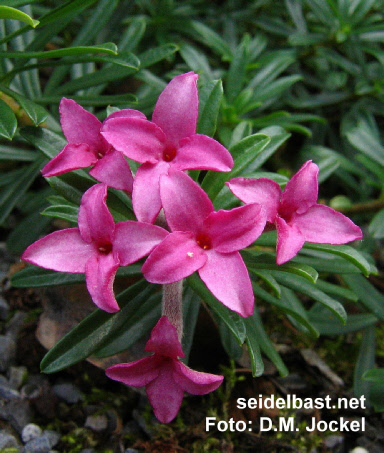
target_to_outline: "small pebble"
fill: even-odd
[[[33,423],[30,423],[24,427],[22,431],[21,436],[23,442],[26,443],[42,435],[42,429],[37,425]]]
[[[66,402],[70,404],[74,404],[83,400],[83,395],[79,389],[77,387],[70,383],[64,383],[60,384],[57,384],[53,386],[53,390],[56,395],[60,398]]]
[[[9,306],[5,299],[4,298],[0,296],[0,320],[4,321],[8,318],[9,312]]]
[[[14,360],[16,352],[16,344],[13,338],[9,335],[0,335],[0,372],[6,372],[9,367],[12,361]]]
[[[325,446],[328,448],[332,449],[336,447],[336,446],[340,444],[344,441],[344,437],[343,436],[335,435],[331,435],[327,437],[326,437],[324,441]]]
[[[10,386],[14,388],[15,389],[19,389],[26,381],[28,375],[28,371],[26,367],[24,366],[11,366],[9,370],[9,380]]]
[[[3,449],[10,448],[18,448],[20,445],[17,439],[13,436],[7,432],[1,429],[0,434],[0,451],[3,451]]]
[[[108,418],[105,414],[102,414],[98,415],[92,415],[88,416],[85,423],[85,427],[89,428],[94,431],[98,432],[106,430],[108,426]]]
[[[369,453],[369,451],[362,447],[356,447],[352,450],[350,450],[350,453]]]

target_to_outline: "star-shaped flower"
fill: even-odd
[[[185,357],[178,339],[175,327],[171,324],[166,316],[162,316],[152,331],[151,336],[144,349],[155,354],[133,362],[115,365],[107,368],[106,374],[109,378],[122,382],[127,385],[138,387],[145,386],[150,403],[158,420],[163,423],[168,423],[174,419],[178,412],[185,392],[196,395],[204,395],[217,389],[223,380],[223,376],[194,371],[181,362],[178,357]]]
[[[165,238],[168,232],[161,228],[150,224],[131,221],[120,222],[115,224],[112,216],[106,205],[107,188],[106,184],[96,184],[86,191],[82,198],[78,218],[78,228],[72,228],[56,231],[46,236],[29,246],[22,255],[22,259],[31,263],[45,268],[63,272],[76,273],[85,273],[87,288],[95,304],[100,308],[108,312],[117,312],[119,308],[113,292],[113,282],[118,266],[126,266],[145,256],[159,243]]]
[[[277,264],[282,264],[293,258],[303,246],[305,242],[328,244],[344,244],[357,239],[362,239],[362,230],[352,222],[349,218],[325,205],[317,204],[318,192],[318,166],[308,160],[288,182],[282,193],[279,184],[267,178],[249,179],[240,177],[233,179],[226,183],[235,196],[245,203],[259,203],[263,205],[267,214],[267,222],[274,224],[277,230]]]
[[[166,284],[181,280],[197,270],[201,278],[216,298],[229,308],[246,317],[253,313],[254,299],[252,287],[247,269],[238,251],[250,245],[263,232],[266,222],[265,212],[260,204],[252,204],[229,210],[220,210],[215,212],[213,206],[206,193],[187,175],[181,171],[170,170],[168,175],[163,175],[160,183],[162,204],[167,222],[172,232],[152,252],[142,267],[142,271],[146,279],[153,283]]]
[[[205,135],[196,134],[196,129],[198,114],[198,107],[197,74],[191,72],[174,77],[160,95],[155,107],[151,121],[140,118],[118,118],[108,119],[103,127],[102,134],[113,147],[135,161],[142,163],[136,174],[132,197],[133,207],[138,220],[153,223],[161,208],[159,185],[160,176],[167,173],[170,167],[181,171],[188,170],[203,169],[221,171],[229,171],[233,165],[233,160],[228,150],[215,140]]]
[[[95,116],[70,99],[63,98],[60,103],[61,126],[68,143],[58,155],[48,162],[42,170],[42,174],[46,177],[55,176],[77,169],[93,166],[89,173],[97,180],[104,183],[113,188],[132,192],[133,182],[132,174],[128,163],[122,154],[116,151],[104,138],[100,132],[103,125]],[[111,114],[108,118],[145,118],[145,115],[138,111],[130,109],[124,109]]]

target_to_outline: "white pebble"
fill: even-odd
[[[352,450],[350,450],[350,453],[368,453],[370,452],[366,449],[362,447],[356,447]]]
[[[42,434],[42,430],[38,425],[31,423],[26,425],[23,429],[21,434],[22,440],[25,444],[26,443],[38,437]]]

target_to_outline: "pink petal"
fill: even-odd
[[[96,163],[98,160],[94,153],[92,152],[87,144],[73,144],[71,143],[66,145],[60,153],[52,159],[43,167],[42,172],[43,176],[47,177],[56,176],[76,169],[85,168]]]
[[[115,224],[112,216],[108,209],[105,201],[107,196],[107,186],[104,184],[96,184],[86,191],[82,197],[78,217],[78,224],[82,238],[87,242],[93,242],[98,246],[109,245],[113,242],[113,237]]]
[[[277,254],[276,261],[279,265],[284,263],[296,256],[300,249],[303,247],[305,240],[299,228],[293,222],[288,224],[283,218],[277,216],[276,220],[277,236]]]
[[[147,120],[139,118],[133,118],[119,117],[106,120],[102,130],[102,134],[107,141],[117,150],[121,152],[128,157],[138,162],[142,163],[146,162],[155,163],[162,159],[166,138],[161,129],[153,123]]]
[[[168,235],[152,252],[147,259],[142,268],[143,275],[149,282],[163,284],[176,282],[190,275],[204,265],[207,259],[205,251],[197,245],[196,241],[193,234],[188,232],[176,232]]]
[[[91,151],[95,152],[100,151],[105,151],[105,148],[101,140],[100,131],[102,124],[97,118],[74,101],[70,99],[63,98],[60,103],[59,109],[60,113],[62,130],[68,142],[75,144],[81,144],[81,143],[89,145]]]
[[[45,268],[63,272],[78,273],[85,273],[86,263],[91,256],[96,253],[94,246],[84,241],[81,236],[78,228],[72,228],[56,231],[46,236],[29,246],[24,252],[21,258],[26,261]]]
[[[199,269],[199,275],[213,295],[221,302],[230,309],[238,313],[243,317],[249,316],[253,313],[254,305],[254,297],[251,283],[247,269],[239,253],[235,252],[226,254],[219,253],[214,250],[207,251],[207,263]]]
[[[198,114],[198,100],[197,81],[198,75],[192,72],[177,76],[173,78],[160,95],[156,104],[152,117],[152,121],[162,129],[167,138],[167,144],[177,148],[180,140],[185,137],[195,134]]]
[[[188,367],[180,361],[174,361],[174,367],[175,371],[173,375],[173,378],[178,385],[185,391],[191,394],[198,395],[203,395],[211,392],[217,389],[221,384],[224,378],[225,377],[217,375],[201,372],[195,371]]]
[[[159,362],[153,355],[130,363],[119,364],[108,367],[105,371],[108,378],[121,382],[127,385],[138,387],[146,385],[153,380],[159,375]]]
[[[181,405],[184,394],[184,391],[174,382],[173,377],[172,364],[173,360],[169,359],[166,363],[164,363],[157,378],[152,381],[146,386],[146,390],[150,403],[153,407],[154,413],[158,420],[163,423],[168,423],[175,418]]]
[[[112,252],[107,254],[98,253],[89,259],[86,265],[85,275],[86,277],[86,285],[93,301],[97,307],[109,313],[115,312],[119,310],[119,307],[115,298],[113,290],[113,283],[117,269],[119,265]]]
[[[177,333],[176,329],[170,322],[166,316],[162,316],[152,330],[150,338],[146,344],[145,351],[153,352],[158,354],[162,356],[167,356],[173,358],[184,357],[184,355]]]
[[[299,215],[295,215],[292,219],[291,223],[298,227],[303,236],[306,241],[315,243],[336,244],[344,244],[357,239],[362,239],[363,235],[361,229],[350,220],[349,218],[327,206],[316,204],[310,208],[306,213]]]
[[[265,178],[254,179],[239,177],[229,180],[231,181],[225,183],[229,188],[233,194],[245,203],[258,203],[262,205],[266,212],[268,222],[273,223],[277,214],[280,202],[281,190],[279,185],[275,181]]]
[[[176,169],[181,170],[188,170],[199,169],[221,171],[226,172],[231,170],[234,164],[232,156],[227,149],[214,139],[204,135],[195,134],[181,140],[175,157],[172,162],[172,166]]]
[[[122,109],[120,110],[112,113],[104,120],[103,124],[107,121],[113,118],[118,118],[122,117],[131,118],[138,118],[146,120],[147,119],[145,115],[141,112],[137,110],[131,109]]]
[[[168,232],[162,228],[151,224],[132,221],[127,221],[123,222],[120,222],[115,225],[115,238],[113,242],[113,251],[118,257],[121,266],[126,266],[136,261],[150,253],[154,247],[160,243],[168,234]]]
[[[120,190],[124,190],[131,193],[133,186],[133,177],[128,163],[121,153],[113,149],[104,155],[88,173],[97,180],[105,184],[110,187]]]
[[[167,176],[162,177],[160,183],[160,193],[166,219],[168,224],[172,231],[189,231],[198,233],[202,226],[204,220],[213,210],[213,206],[207,195],[196,182],[195,182],[186,174],[180,171],[170,170]]]
[[[144,163],[137,170],[133,187],[132,198],[133,209],[137,219],[142,222],[153,223],[155,220],[161,209],[160,186],[160,176],[167,173],[169,168],[169,164],[161,160],[158,164]]]
[[[211,212],[204,222],[204,226],[211,240],[212,246],[217,252],[228,253],[236,251],[247,247],[251,244],[260,236],[264,229],[266,222],[266,216],[264,208],[259,204],[254,203],[229,210],[220,210],[217,212]]]
[[[283,217],[288,221],[290,216],[295,212],[302,215],[308,208],[316,203],[318,195],[318,174],[319,170],[318,166],[310,161],[306,161],[299,170],[288,182],[281,197],[281,204],[279,210],[279,215]]]

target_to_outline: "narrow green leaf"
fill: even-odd
[[[32,150],[25,149],[14,146],[6,146],[0,145],[0,160],[5,161],[14,161],[29,162],[33,162],[36,158],[36,151]]]
[[[0,19],[11,19],[18,20],[27,24],[34,28],[39,24],[39,21],[32,18],[28,15],[23,12],[11,7],[7,6],[0,6]]]
[[[364,314],[348,315],[347,321],[346,325],[342,325],[339,320],[328,311],[328,313],[321,312],[312,314],[309,310],[309,320],[314,325],[321,335],[337,336],[348,333],[358,331],[375,324],[379,321],[373,314]]]
[[[368,400],[370,393],[371,383],[362,379],[366,372],[374,367],[375,357],[375,328],[371,326],[364,329],[362,341],[360,346],[359,353],[355,367],[354,372],[354,384],[353,388],[355,397],[360,397],[364,395]]]
[[[119,329],[113,329],[110,333],[105,336],[102,347],[94,352],[95,357],[108,357],[120,353],[129,348],[152,329],[161,316],[161,294],[157,293],[148,297],[153,291],[152,286],[142,290],[141,297],[135,299],[130,302],[129,306],[127,306],[124,314],[126,321],[122,323]]]
[[[369,226],[369,232],[372,236],[373,237],[377,239],[380,239],[384,237],[384,209],[382,209],[374,215],[371,222]]]
[[[229,103],[232,103],[233,101],[242,90],[245,77],[246,73],[247,66],[249,63],[249,55],[250,37],[247,33],[243,38],[240,44],[236,49],[233,56],[229,69],[227,73],[226,82],[226,92]]]
[[[12,110],[4,101],[0,100],[0,136],[11,141],[17,129],[17,120]],[[0,158],[1,160],[1,153]]]
[[[242,254],[249,270],[264,270],[284,272],[295,274],[300,276],[308,280],[312,283],[316,283],[318,276],[317,271],[313,268],[304,264],[298,263],[291,261],[278,266],[276,263],[276,256],[249,249],[242,251]],[[274,272],[270,272],[272,276]]]
[[[141,280],[116,297],[120,307],[120,311],[116,313],[110,314],[98,309],[88,316],[66,335],[46,354],[41,363],[41,371],[45,373],[54,373],[87,358],[95,351],[102,347],[108,335],[112,334],[120,329],[123,324],[127,321],[126,313],[131,311],[130,305],[141,303],[148,299],[150,289],[154,290],[154,285],[150,285],[145,281]]]
[[[42,268],[37,266],[30,265],[14,274],[11,278],[11,284],[15,287],[44,287],[80,283],[85,283],[85,278],[84,274],[74,274],[62,272],[58,272]],[[116,278],[131,276],[140,274],[141,265],[132,264],[132,265],[125,267],[120,267],[117,272]]]
[[[271,273],[265,270],[256,270],[252,270],[253,274],[254,274],[262,279],[274,293],[276,297],[280,298],[281,294],[281,287],[271,274]]]
[[[363,379],[367,381],[372,382],[380,383],[384,386],[384,368],[372,368],[364,373],[363,375]]]
[[[46,120],[48,116],[48,112],[44,108],[32,101],[10,89],[3,85],[0,85],[0,90],[6,94],[14,99],[19,104],[26,114],[31,120],[36,127]]]
[[[351,289],[358,296],[361,303],[369,312],[373,314],[382,321],[384,321],[384,298],[383,294],[378,291],[367,279],[360,275],[342,275],[342,277],[345,282]]]
[[[42,211],[41,215],[58,218],[69,221],[69,222],[73,223],[77,223],[78,212],[78,208],[73,206],[73,207],[66,205],[61,206],[59,205],[54,205],[56,206],[51,206],[47,207],[44,211]]]
[[[262,371],[261,359],[257,351],[257,344],[263,352],[272,362],[275,365],[281,376],[287,376],[289,372],[264,329],[262,321],[257,309],[255,309],[254,314],[244,320],[247,328],[247,338],[252,349],[252,353],[255,357],[255,362],[252,369],[254,376],[259,375],[260,371]]]
[[[102,44],[90,46],[77,46],[47,51],[24,51],[14,52],[4,51],[0,51],[0,57],[17,58],[35,58],[39,59],[41,58],[45,59],[50,58],[58,58],[66,56],[77,55],[81,55],[91,53],[105,53],[113,55],[118,55],[118,50],[115,44],[110,42]]]
[[[289,316],[291,316],[304,326],[312,337],[317,338],[319,335],[319,333],[313,325],[309,321],[305,310],[297,305],[292,305],[289,300],[283,298],[278,299],[270,294],[262,288],[256,283],[252,284],[255,296],[259,297],[267,302],[272,304],[276,306]]]
[[[193,290],[214,312],[227,326],[238,342],[240,346],[244,343],[246,332],[243,318],[242,318],[236,313],[230,310],[215,298],[198,276],[195,272],[186,279],[188,284]]]
[[[276,278],[277,281],[287,287],[299,292],[307,295],[321,303],[328,308],[345,324],[347,319],[347,315],[343,306],[341,303],[335,300],[330,297],[325,293],[317,288],[316,285],[310,283],[304,278],[300,276],[292,275],[287,275],[286,273],[278,271],[273,271],[272,275]]]
[[[259,336],[254,324],[252,317],[245,318],[245,323],[247,331],[246,342],[248,350],[249,355],[251,360],[252,376],[257,377],[262,375],[264,371],[264,365],[261,354],[261,350],[259,344]],[[285,370],[282,368],[283,372]]]
[[[252,161],[258,157],[270,141],[270,137],[264,134],[255,134],[243,139],[235,145],[230,148],[230,151],[234,159],[234,166],[232,171],[224,173],[208,172],[203,181],[202,187],[207,193],[211,200],[214,200],[222,188],[225,182],[234,177],[239,175]]]
[[[214,136],[216,129],[218,116],[223,93],[222,81],[220,80],[204,85],[200,91],[199,89],[199,116],[197,126],[197,132],[212,137]],[[201,98],[204,93],[204,99]]]
[[[334,255],[338,255],[351,263],[359,269],[367,277],[371,272],[371,266],[365,258],[357,251],[351,247],[346,245],[329,245],[323,244],[305,243],[304,249],[312,250],[329,253]]]
[[[2,224],[16,205],[20,199],[22,197],[32,184],[37,176],[39,175],[44,159],[39,157],[35,162],[31,164],[21,172],[20,177],[11,185],[6,187],[1,194],[0,199],[0,224]]]

